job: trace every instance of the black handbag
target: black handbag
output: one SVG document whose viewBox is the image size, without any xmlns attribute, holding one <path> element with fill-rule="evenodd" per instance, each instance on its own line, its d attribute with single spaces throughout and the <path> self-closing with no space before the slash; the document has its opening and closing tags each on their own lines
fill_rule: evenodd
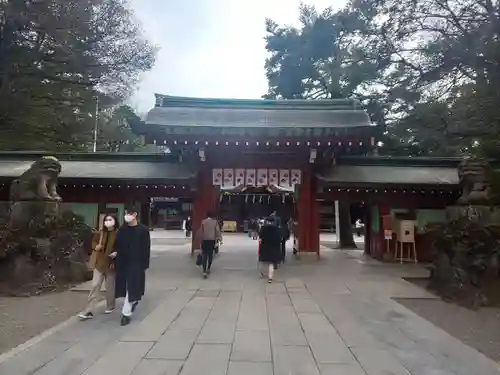
<svg viewBox="0 0 500 375">
<path fill-rule="evenodd" d="M 196 259 L 196 264 L 197 266 L 201 266 L 203 262 L 202 258 L 202 254 L 200 253 L 198 253 Z"/>
</svg>

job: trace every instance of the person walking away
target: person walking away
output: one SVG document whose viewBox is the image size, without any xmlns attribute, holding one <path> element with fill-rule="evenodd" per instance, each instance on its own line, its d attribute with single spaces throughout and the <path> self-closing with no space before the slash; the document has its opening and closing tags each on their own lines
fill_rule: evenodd
<svg viewBox="0 0 500 375">
<path fill-rule="evenodd" d="M 98 241 L 93 248 L 89 263 L 89 267 L 93 270 L 92 286 L 89 295 L 87 304 L 85 308 L 78 316 L 81 320 L 93 319 L 93 314 L 92 310 L 95 306 L 99 297 L 103 282 L 105 282 L 106 288 L 106 307 L 105 314 L 109 314 L 113 312 L 115 308 L 115 274 L 114 265 L 115 243 L 117 233 L 119 226 L 117 219 L 112 215 L 106 215 L 103 222 L 103 227 L 100 231 Z"/>
<path fill-rule="evenodd" d="M 281 233 L 279 228 L 276 224 L 276 219 L 273 217 L 268 217 L 260 229 L 259 236 L 260 239 L 259 244 L 259 261 L 261 269 L 261 276 L 265 278 L 265 267 L 268 270 L 267 275 L 269 284 L 270 282 L 272 284 L 275 266 L 281 261 Z"/>
<path fill-rule="evenodd" d="M 288 223 L 281 225 L 281 242 L 280 247 L 281 245 L 282 260 L 283 264 L 286 260 L 286 242 L 290 239 L 291 233 L 291 232 L 289 228 Z"/>
<path fill-rule="evenodd" d="M 355 223 L 356 232 L 358 237 L 361 237 L 361 234 L 364 229 L 364 225 L 361 220 L 362 219 L 357 219 Z"/>
<path fill-rule="evenodd" d="M 255 218 L 251 220 L 250 227 L 251 225 L 252 238 L 253 240 L 257 240 L 258 238 L 259 227 L 259 223 L 257 218 Z"/>
<path fill-rule="evenodd" d="M 270 216 L 270 217 L 274 218 L 275 225 L 277 225 L 280 229 L 282 225 L 282 221 L 281 218 L 277 215 L 277 211 L 273 211 Z"/>
<path fill-rule="evenodd" d="M 216 249 L 217 242 L 221 242 L 221 231 L 219 223 L 212 211 L 209 211 L 206 218 L 202 222 L 199 231 L 199 237 L 201 240 L 202 262 L 203 273 L 203 277 L 207 278 L 210 273 L 213 260 L 214 253 Z"/>
<path fill-rule="evenodd" d="M 188 216 L 186 220 L 183 223 L 183 230 L 185 231 L 185 235 L 186 239 L 190 238 L 191 237 L 192 229 L 192 220 L 190 216 Z"/>
<path fill-rule="evenodd" d="M 146 271 L 149 267 L 150 261 L 151 242 L 149 230 L 146 226 L 139 223 L 137 219 L 137 210 L 133 207 L 126 208 L 124 217 L 125 223 L 118 231 L 115 244 L 116 250 L 116 259 L 115 263 L 116 273 L 116 297 L 125 297 L 121 315 L 121 326 L 129 324 L 134 311 L 145 292 L 145 287 Z"/>
</svg>

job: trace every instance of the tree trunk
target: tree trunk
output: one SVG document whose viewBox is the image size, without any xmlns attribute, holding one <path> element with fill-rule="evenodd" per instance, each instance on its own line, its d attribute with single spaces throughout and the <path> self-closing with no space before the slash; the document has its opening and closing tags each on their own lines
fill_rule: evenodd
<svg viewBox="0 0 500 375">
<path fill-rule="evenodd" d="M 339 242 L 340 248 L 344 248 L 353 249 L 357 248 L 354 239 L 352 231 L 352 226 L 350 214 L 350 201 L 340 200 L 339 203 L 339 224 L 340 228 L 338 228 Z"/>
</svg>

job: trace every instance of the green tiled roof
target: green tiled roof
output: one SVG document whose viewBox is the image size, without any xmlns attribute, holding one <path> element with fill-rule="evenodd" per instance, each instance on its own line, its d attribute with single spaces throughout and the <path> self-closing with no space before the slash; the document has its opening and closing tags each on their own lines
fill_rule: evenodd
<svg viewBox="0 0 500 375">
<path fill-rule="evenodd" d="M 163 183 L 176 182 L 196 177 L 196 169 L 192 168 L 185 164 L 171 162 L 159 155 L 130 154 L 126 155 L 92 154 L 72 154 L 73 160 L 63 160 L 60 155 L 53 155 L 58 157 L 62 165 L 61 179 L 69 179 L 80 180 L 84 179 L 103 180 L 119 180 L 135 182 L 141 181 Z M 15 158 L 15 154 L 0 153 L 0 177 L 7 178 L 17 178 L 30 167 L 33 162 L 39 158 L 29 155 Z"/>
<path fill-rule="evenodd" d="M 178 126 L 195 127 L 214 127 L 293 128 L 297 127 L 310 128 L 356 128 L 373 126 L 367 114 L 357 101 L 349 99 L 325 100 L 261 100 L 239 99 L 207 99 L 191 98 L 157 95 L 157 106 L 150 110 L 146 118 L 146 124 L 170 127 Z"/>
<path fill-rule="evenodd" d="M 313 110 L 323 109 L 338 110 L 352 110 L 361 109 L 361 104 L 358 100 L 352 99 L 307 100 L 303 99 L 274 100 L 254 99 L 232 99 L 210 98 L 201 98 L 185 97 L 155 94 L 157 106 L 162 107 L 216 108 L 217 109 L 223 108 L 240 109 L 290 109 Z"/>
<path fill-rule="evenodd" d="M 458 185 L 459 181 L 457 168 L 449 166 L 444 167 L 440 166 L 413 166 L 409 165 L 405 166 L 377 165 L 335 165 L 322 172 L 317 175 L 319 179 L 330 185 L 346 186 L 389 185 L 400 185 L 415 186 L 422 185 L 451 186 Z"/>
</svg>

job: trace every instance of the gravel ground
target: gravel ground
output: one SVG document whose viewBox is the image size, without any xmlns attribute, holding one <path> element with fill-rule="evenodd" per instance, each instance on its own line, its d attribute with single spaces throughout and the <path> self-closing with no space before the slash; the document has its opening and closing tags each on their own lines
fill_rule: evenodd
<svg viewBox="0 0 500 375">
<path fill-rule="evenodd" d="M 26 298 L 18 297 L 0 297 L 0 353 L 5 352 L 23 343 L 46 330 L 63 322 L 83 309 L 87 300 L 87 293 L 65 291 L 57 293 L 49 293 L 38 296 L 34 296 Z"/>
<path fill-rule="evenodd" d="M 459 340 L 481 352 L 496 362 L 500 362 L 500 308 L 484 307 L 477 311 L 473 311 L 439 299 L 396 299 L 396 301 L 413 311 L 436 326 L 444 330 Z"/>
</svg>

